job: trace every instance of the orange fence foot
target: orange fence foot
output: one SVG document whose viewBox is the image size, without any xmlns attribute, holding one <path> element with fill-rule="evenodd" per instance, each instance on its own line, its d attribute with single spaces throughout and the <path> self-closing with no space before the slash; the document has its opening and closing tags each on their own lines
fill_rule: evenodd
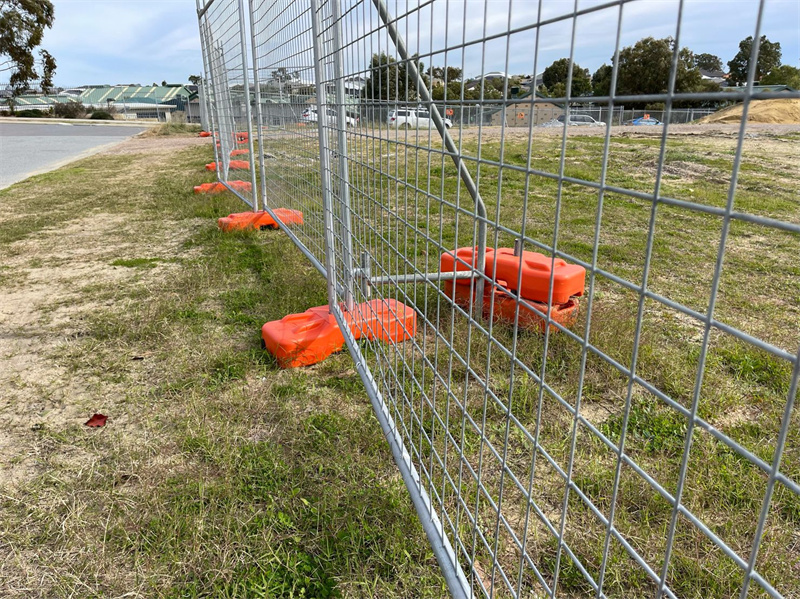
<svg viewBox="0 0 800 599">
<path fill-rule="evenodd" d="M 229 169 L 237 170 L 250 170 L 250 165 L 248 161 L 236 160 L 231 160 L 229 163 Z M 217 171 L 217 162 L 213 162 L 205 165 L 206 170 L 211 171 Z"/>
<path fill-rule="evenodd" d="M 236 156 L 245 155 L 249 154 L 249 150 L 245 149 L 235 149 L 230 152 L 230 157 Z"/>
<path fill-rule="evenodd" d="M 486 249 L 485 272 L 488 277 L 494 277 L 498 287 L 486 284 L 483 301 L 483 317 L 514 324 L 517 304 L 517 295 L 526 301 L 519 305 L 519 326 L 530 330 L 545 331 L 545 314 L 549 314 L 551 321 L 567 327 L 575 323 L 578 313 L 578 303 L 576 296 L 583 295 L 585 287 L 585 270 L 582 266 L 568 264 L 562 259 L 553 260 L 539 253 L 524 250 L 521 261 L 519 256 L 515 256 L 511 248 Z M 476 258 L 476 248 L 467 247 L 443 254 L 440 259 L 440 272 L 469 271 Z M 468 308 L 473 299 L 470 293 L 470 279 L 462 279 L 444 282 L 445 293 L 458 305 Z M 548 312 L 548 297 L 550 293 L 551 266 L 553 273 L 552 306 Z M 456 257 L 471 266 L 456 262 Z M 551 325 L 551 330 L 558 329 Z"/>
<path fill-rule="evenodd" d="M 218 219 L 218 225 L 221 230 L 226 232 L 234 230 L 238 230 L 255 229 L 259 230 L 280 228 L 278 224 L 270 214 L 265 211 L 254 212 L 234 213 L 228 216 Z M 284 224 L 291 225 L 302 225 L 304 221 L 302 212 L 295 210 L 278 208 L 273 210 L 276 215 Z"/>
<path fill-rule="evenodd" d="M 494 322 L 502 322 L 513 325 L 515 320 L 517 297 L 505 289 L 494 288 L 494 305 L 491 304 L 491 293 L 484 293 L 483 312 L 482 317 L 487 319 L 491 316 Z M 546 303 L 525 299 L 525 303 L 520 303 L 518 323 L 520 327 L 529 330 L 544 333 L 546 326 L 545 314 L 548 312 Z M 550 311 L 551 325 L 551 332 L 559 330 L 551 323 L 558 323 L 565 327 L 571 326 L 576 322 L 579 311 L 579 304 L 577 298 L 570 298 L 566 303 L 553 305 Z M 453 281 L 444 281 L 444 287 L 445 294 L 461 307 L 468 311 L 470 304 L 470 289 L 468 279 L 466 285 L 456 284 L 454 289 Z M 498 285 L 504 286 L 505 281 L 497 281 Z"/>
<path fill-rule="evenodd" d="M 310 309 L 302 313 L 289 315 L 280 320 L 269 322 L 262 326 L 262 339 L 265 347 L 276 359 L 281 368 L 291 368 L 310 365 L 320 362 L 333 353 L 340 351 L 345 343 L 343 335 L 328 307 L 323 306 Z M 398 343 L 412 338 L 416 333 L 416 311 L 393 299 L 384 300 L 376 299 L 356 305 L 352 312 L 346 312 L 345 317 L 355 339 L 376 339 L 389 343 Z"/>
<path fill-rule="evenodd" d="M 196 186 L 193 189 L 196 194 L 200 193 L 213 194 L 221 193 L 228 190 L 228 188 L 220 182 L 214 182 L 212 183 L 207 183 Z M 236 190 L 249 193 L 252 189 L 252 185 L 250 182 L 240 181 L 229 181 L 228 185 Z"/>
<path fill-rule="evenodd" d="M 199 133 L 199 137 L 204 138 L 211 137 L 212 135 L 210 132 L 206 131 L 202 131 Z"/>
</svg>

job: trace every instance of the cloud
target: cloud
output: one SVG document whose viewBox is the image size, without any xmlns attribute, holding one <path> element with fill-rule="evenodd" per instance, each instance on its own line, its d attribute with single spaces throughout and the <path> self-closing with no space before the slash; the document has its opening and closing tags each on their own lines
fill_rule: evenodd
<svg viewBox="0 0 800 599">
<path fill-rule="evenodd" d="M 466 76 L 500 70 L 518 74 L 540 72 L 555 60 L 569 55 L 572 48 L 576 62 L 592 71 L 610 60 L 615 48 L 620 6 L 608 6 L 608 0 L 578 0 L 578 17 L 573 19 L 576 0 L 497 0 L 454 0 L 434 2 L 414 11 L 415 3 L 388 1 L 392 13 L 410 11 L 396 23 L 411 52 L 436 55 L 422 62 L 443 64 L 446 48 L 448 65 L 460 67 L 463 61 Z M 43 45 L 58 59 L 57 85 L 162 81 L 181 82 L 202 70 L 195 4 L 190 0 L 54 0 L 56 15 L 54 28 L 46 33 Z M 738 51 L 738 41 L 754 33 L 758 3 L 751 0 L 685 0 L 680 42 L 694 51 L 716 54 L 726 63 Z M 622 4 L 621 48 L 647 36 L 676 37 L 678 0 L 636 0 Z M 762 33 L 782 44 L 784 63 L 800 67 L 800 3 L 795 0 L 767 0 L 762 22 Z M 397 55 L 384 28 L 347 47 L 346 68 L 352 71 L 366 68 L 371 53 L 381 50 Z M 345 35 L 360 37 L 366 28 L 378 26 L 378 19 L 370 1 L 342 0 L 347 15 Z M 283 24 L 281 31 L 298 29 L 292 24 Z M 518 32 L 505 37 L 509 26 Z M 309 12 L 295 9 L 307 19 Z"/>
<path fill-rule="evenodd" d="M 53 28 L 45 33 L 43 44 L 56 58 L 58 65 L 55 81 L 59 85 L 71 85 L 113 83 L 149 83 L 155 81 L 186 82 L 189 75 L 201 73 L 202 65 L 195 7 L 192 1 L 167 2 L 139 0 L 54 0 L 55 20 Z"/>
</svg>

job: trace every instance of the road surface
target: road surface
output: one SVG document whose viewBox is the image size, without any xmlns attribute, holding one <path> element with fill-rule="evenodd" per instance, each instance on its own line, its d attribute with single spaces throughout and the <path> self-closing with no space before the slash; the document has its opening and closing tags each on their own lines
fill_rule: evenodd
<svg viewBox="0 0 800 599">
<path fill-rule="evenodd" d="M 147 127 L 61 123 L 16 123 L 4 121 L 0 123 L 0 189 L 5 188 L 32 175 L 50 171 L 72 161 L 100 151 L 106 147 L 120 142 L 145 130 Z"/>
</svg>

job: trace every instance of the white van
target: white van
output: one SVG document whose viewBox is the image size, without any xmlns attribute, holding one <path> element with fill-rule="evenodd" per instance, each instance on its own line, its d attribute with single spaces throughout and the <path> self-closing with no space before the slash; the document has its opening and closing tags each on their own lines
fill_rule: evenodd
<svg viewBox="0 0 800 599">
<path fill-rule="evenodd" d="M 305 109 L 300 118 L 300 122 L 313 123 L 317 123 L 319 119 L 316 107 L 310 107 Z M 336 126 L 337 122 L 337 110 L 333 108 L 327 108 L 327 115 L 323 120 L 323 124 L 327 126 Z M 345 116 L 345 123 L 347 127 L 356 127 L 359 119 L 348 116 Z"/>
<path fill-rule="evenodd" d="M 400 128 L 419 128 L 428 129 L 426 128 L 436 129 L 435 125 L 428 111 L 424 109 L 399 109 L 390 111 L 388 117 L 388 125 Z M 443 118 L 444 126 L 449 129 L 453 123 L 447 118 Z"/>
</svg>

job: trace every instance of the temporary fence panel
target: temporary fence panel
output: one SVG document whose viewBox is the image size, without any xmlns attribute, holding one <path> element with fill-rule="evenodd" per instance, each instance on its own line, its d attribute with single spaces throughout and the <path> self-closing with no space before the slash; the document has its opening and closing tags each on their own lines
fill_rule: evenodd
<svg viewBox="0 0 800 599">
<path fill-rule="evenodd" d="M 258 129 L 262 138 L 259 168 L 261 174 L 263 205 L 278 221 L 283 221 L 276 209 L 297 211 L 303 215 L 304 226 L 295 228 L 284 228 L 320 272 L 325 273 L 325 230 L 321 178 L 319 164 L 322 147 L 319 142 L 315 96 L 313 38 L 309 2 L 251 2 L 251 22 L 254 68 L 260 96 L 257 115 Z"/>
<path fill-rule="evenodd" d="M 797 304 L 767 314 L 742 312 L 731 296 L 763 294 L 763 261 L 746 259 L 751 246 L 772 235 L 786 257 L 800 254 L 800 221 L 776 203 L 761 207 L 759 182 L 740 176 L 749 157 L 747 113 L 755 96 L 751 66 L 747 85 L 736 92 L 684 93 L 677 88 L 683 22 L 697 17 L 679 1 L 665 26 L 673 40 L 666 92 L 635 96 L 616 93 L 622 47 L 631 43 L 645 0 L 565 4 L 443 0 L 387 3 L 383 0 L 251 0 L 250 13 L 263 204 L 268 211 L 288 208 L 304 212 L 304 226 L 285 230 L 327 280 L 330 310 L 341 330 L 451 592 L 456 597 L 791 596 L 798 591 L 796 569 L 787 574 L 800 530 L 800 467 L 795 402 L 800 374 Z M 608 97 L 510 98 L 507 72 L 525 56 L 528 73 L 538 73 L 552 61 L 554 44 L 580 64 L 584 39 L 597 35 L 595 51 L 613 57 Z M 713 163 L 688 173 L 685 142 L 670 133 L 676 105 L 735 98 L 744 102 L 744 116 Z M 527 101 L 528 115 L 542 109 L 567 117 L 595 111 L 613 121 L 625 117 L 623 105 L 663 103 L 663 126 L 636 147 L 606 127 L 538 127 L 530 116 L 522 128 L 491 116 Z M 221 86 L 230 91 L 230 58 L 246 51 L 228 48 L 219 20 L 234 14 L 234 2 L 214 1 L 200 18 L 215 99 L 212 109 L 223 137 L 229 106 L 218 98 Z M 730 392 L 758 403 L 765 416 L 725 412 Z M 712 168 L 721 180 L 717 197 L 696 190 Z M 439 97 L 424 66 L 442 67 L 446 91 Z M 766 3 L 752 7 L 753 38 L 759 39 Z M 796 294 L 796 285 L 767 277 L 769 288 Z M 564 89 L 571 90 L 571 66 Z"/>
<path fill-rule="evenodd" d="M 202 0 L 197 0 L 200 35 L 205 67 L 213 102 L 215 127 L 216 162 L 206 167 L 217 172 L 218 179 L 256 211 L 258 209 L 255 160 L 247 50 L 247 18 L 243 0 L 212 0 L 203 4 Z M 230 183 L 239 180 L 250 182 L 249 186 Z"/>
</svg>

